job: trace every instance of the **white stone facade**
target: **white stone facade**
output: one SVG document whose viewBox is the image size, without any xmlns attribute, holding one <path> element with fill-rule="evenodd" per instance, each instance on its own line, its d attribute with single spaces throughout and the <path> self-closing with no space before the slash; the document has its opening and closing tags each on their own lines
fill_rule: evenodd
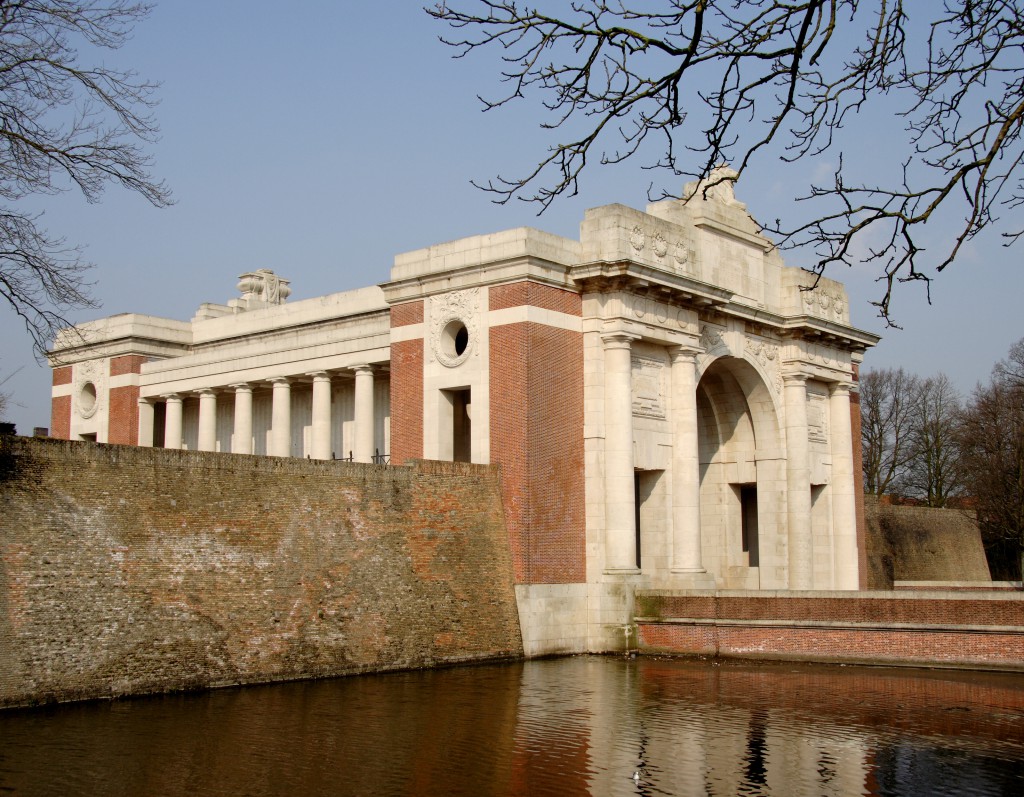
<svg viewBox="0 0 1024 797">
<path fill-rule="evenodd" d="M 69 437 L 247 454 L 383 461 L 391 455 L 500 464 L 527 654 L 616 649 L 629 643 L 633 591 L 638 588 L 755 589 L 857 589 L 860 581 L 851 393 L 862 352 L 878 339 L 852 327 L 843 285 L 787 266 L 733 194 L 729 171 L 720 171 L 714 187 L 687 185 L 690 202 L 655 202 L 644 212 L 615 204 L 586 212 L 578 242 L 524 228 L 452 242 L 398 256 L 388 284 L 288 303 L 289 282 L 264 269 L 240 277 L 241 297 L 223 305 L 204 304 L 190 323 L 130 315 L 96 321 L 62 337 L 54 350 L 54 429 Z M 138 407 L 135 439 L 117 439 L 112 430 L 125 424 L 115 416 L 133 395 Z"/>
</svg>

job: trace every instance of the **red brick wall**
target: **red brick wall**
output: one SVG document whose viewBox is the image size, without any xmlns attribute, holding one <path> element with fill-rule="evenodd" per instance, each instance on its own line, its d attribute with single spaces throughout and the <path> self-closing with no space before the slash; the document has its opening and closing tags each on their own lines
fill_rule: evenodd
<svg viewBox="0 0 1024 797">
<path fill-rule="evenodd" d="M 501 465 L 503 497 L 515 568 L 517 583 L 577 583 L 585 581 L 585 566 L 582 333 L 531 323 L 519 323 L 490 328 L 490 409 L 491 461 Z"/>
<path fill-rule="evenodd" d="M 138 402 L 140 391 L 139 386 L 122 386 L 109 389 L 109 398 L 108 427 L 107 442 L 113 444 L 138 445 L 138 429 L 139 411 Z"/>
<path fill-rule="evenodd" d="M 125 374 L 137 374 L 141 373 L 141 365 L 148 359 L 144 356 L 140 355 L 124 355 L 111 358 L 110 363 L 110 376 L 117 376 Z"/>
<path fill-rule="evenodd" d="M 71 396 L 61 396 L 52 398 L 51 409 L 50 436 L 54 438 L 66 440 L 70 438 L 71 408 Z"/>
<path fill-rule="evenodd" d="M 54 368 L 52 374 L 52 386 L 59 386 L 71 384 L 72 380 L 72 366 L 65 366 L 63 367 Z"/>
<path fill-rule="evenodd" d="M 390 310 L 390 322 L 392 328 L 413 324 L 422 323 L 424 319 L 424 305 L 423 301 L 416 301 L 392 306 Z"/>
<path fill-rule="evenodd" d="M 529 281 L 522 281 L 513 283 L 491 287 L 489 291 L 489 309 L 493 311 L 513 307 L 528 305 L 576 316 L 582 316 L 582 296 L 577 293 Z"/>
<path fill-rule="evenodd" d="M 423 458 L 423 439 L 424 341 L 420 339 L 394 342 L 391 346 L 390 400 L 391 414 L 391 463 L 401 464 L 410 459 Z M 391 315 L 394 322 L 394 307 Z"/>
<path fill-rule="evenodd" d="M 644 652 L 900 664 L 942 664 L 990 668 L 1024 668 L 1024 600 L 967 596 L 944 599 L 896 596 L 756 596 L 685 595 L 637 593 L 637 606 L 638 624 L 639 645 Z"/>
</svg>

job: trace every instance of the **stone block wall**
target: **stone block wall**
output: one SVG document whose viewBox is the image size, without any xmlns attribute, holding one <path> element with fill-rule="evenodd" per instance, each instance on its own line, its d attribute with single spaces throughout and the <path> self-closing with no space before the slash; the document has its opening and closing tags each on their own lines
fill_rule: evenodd
<svg viewBox="0 0 1024 797">
<path fill-rule="evenodd" d="M 860 593 L 840 592 L 775 593 L 709 592 L 637 592 L 636 607 L 639 646 L 642 652 L 690 655 L 921 666 L 938 666 L 1024 671 L 1024 595 L 1003 593 L 895 592 Z"/>
<path fill-rule="evenodd" d="M 0 706 L 336 675 L 522 656 L 511 560 L 502 515 L 497 468 L 464 464 L 417 462 L 401 468 L 115 446 L 9 437 L 0 457 Z"/>
</svg>

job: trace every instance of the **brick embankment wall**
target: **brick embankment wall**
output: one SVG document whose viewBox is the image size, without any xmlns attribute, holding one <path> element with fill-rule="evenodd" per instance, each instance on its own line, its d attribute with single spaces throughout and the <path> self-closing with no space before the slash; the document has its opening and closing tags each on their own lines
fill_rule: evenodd
<svg viewBox="0 0 1024 797">
<path fill-rule="evenodd" d="M 917 666 L 935 666 L 1024 671 L 1024 595 L 997 593 L 967 595 L 941 592 L 858 593 L 816 592 L 797 595 L 789 593 L 649 591 L 636 594 L 636 618 L 640 651 L 652 653 Z"/>
<path fill-rule="evenodd" d="M 496 468 L 463 464 L 419 462 L 402 468 L 113 446 L 9 437 L 0 451 L 0 706 L 284 680 L 522 656 L 512 566 L 504 527 Z"/>
</svg>

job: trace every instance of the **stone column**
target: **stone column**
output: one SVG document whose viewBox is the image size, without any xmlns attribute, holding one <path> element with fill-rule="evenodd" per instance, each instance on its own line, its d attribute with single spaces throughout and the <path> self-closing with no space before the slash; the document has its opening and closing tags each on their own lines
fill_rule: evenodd
<svg viewBox="0 0 1024 797">
<path fill-rule="evenodd" d="M 210 388 L 199 390 L 198 450 L 202 451 L 216 451 L 216 393 Z"/>
<path fill-rule="evenodd" d="M 637 336 L 619 332 L 601 335 L 604 343 L 605 507 L 605 535 L 606 573 L 639 573 L 636 561 L 634 474 L 631 364 L 631 342 Z"/>
<path fill-rule="evenodd" d="M 291 455 L 291 429 L 290 384 L 288 378 L 276 378 L 271 380 L 273 388 L 272 407 L 271 448 L 269 454 L 272 456 L 287 457 Z"/>
<path fill-rule="evenodd" d="M 784 377 L 787 455 L 787 502 L 789 585 L 790 589 L 811 589 L 813 585 L 813 561 L 810 482 L 809 442 L 807 416 L 806 374 L 791 374 Z"/>
<path fill-rule="evenodd" d="M 326 460 L 331 458 L 332 449 L 331 442 L 331 378 L 325 371 L 310 373 L 313 379 L 312 402 L 312 425 L 311 458 Z"/>
<path fill-rule="evenodd" d="M 138 429 L 137 444 L 141 447 L 152 447 L 154 442 L 154 418 L 155 410 L 153 401 L 149 399 L 140 397 L 138 400 Z"/>
<path fill-rule="evenodd" d="M 357 462 L 372 462 L 374 452 L 373 448 L 374 436 L 374 387 L 373 368 L 369 365 L 362 365 L 354 368 L 355 374 L 355 384 L 354 431 L 355 441 L 353 459 Z"/>
<path fill-rule="evenodd" d="M 673 445 L 672 466 L 672 551 L 671 568 L 673 573 L 703 573 L 701 542 L 699 457 L 698 452 L 698 423 L 696 393 L 696 359 L 699 349 L 677 346 L 668 349 L 672 359 L 671 374 L 672 395 L 671 400 Z"/>
<path fill-rule="evenodd" d="M 181 449 L 183 445 L 183 400 L 180 394 L 168 394 L 161 397 L 165 399 L 165 442 L 164 447 L 168 449 Z"/>
<path fill-rule="evenodd" d="M 851 384 L 838 382 L 831 387 L 829 404 L 831 457 L 831 477 L 834 547 L 835 588 L 842 590 L 856 590 L 859 586 L 859 554 L 857 546 L 856 507 L 850 403 Z"/>
<path fill-rule="evenodd" d="M 234 422 L 231 453 L 248 454 L 253 454 L 252 425 L 252 410 L 253 394 L 252 387 L 246 383 L 231 385 L 235 392 L 234 401 Z"/>
</svg>

